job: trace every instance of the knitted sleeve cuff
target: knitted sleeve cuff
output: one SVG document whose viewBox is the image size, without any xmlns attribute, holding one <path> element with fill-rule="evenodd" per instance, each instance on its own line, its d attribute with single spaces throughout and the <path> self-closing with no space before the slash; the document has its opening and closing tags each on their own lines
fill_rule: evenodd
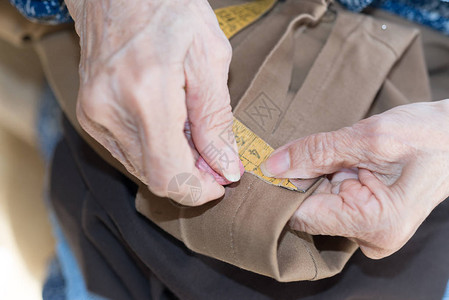
<svg viewBox="0 0 449 300">
<path fill-rule="evenodd" d="M 66 6 L 63 0 L 10 0 L 11 4 L 17 8 L 21 14 L 31 21 L 36 22 L 50 24 L 56 24 L 72 22 L 70 15 Z"/>
</svg>

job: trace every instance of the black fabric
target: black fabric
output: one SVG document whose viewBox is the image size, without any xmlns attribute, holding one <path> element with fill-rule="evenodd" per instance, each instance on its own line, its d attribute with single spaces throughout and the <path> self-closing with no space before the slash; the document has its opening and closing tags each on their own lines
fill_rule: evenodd
<svg viewBox="0 0 449 300">
<path fill-rule="evenodd" d="M 423 224 L 409 243 L 397 253 L 385 259 L 376 261 L 368 259 L 357 251 L 343 272 L 335 277 L 315 282 L 279 283 L 274 280 L 192 252 L 135 211 L 134 202 L 137 187 L 125 177 L 102 160 L 78 135 L 65 118 L 64 123 L 65 136 L 56 149 L 52 166 L 51 187 L 51 199 L 60 223 L 80 265 L 89 289 L 98 294 L 111 299 L 313 299 L 441 299 L 449 276 L 449 201 L 443 202 Z"/>
</svg>

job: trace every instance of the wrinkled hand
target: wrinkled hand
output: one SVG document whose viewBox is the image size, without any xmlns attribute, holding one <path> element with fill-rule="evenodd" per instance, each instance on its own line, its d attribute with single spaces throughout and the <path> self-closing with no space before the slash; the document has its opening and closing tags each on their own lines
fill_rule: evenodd
<svg viewBox="0 0 449 300">
<path fill-rule="evenodd" d="M 220 28 L 213 12 L 206 0 L 185 0 L 181 1 L 163 0 L 132 1 L 118 0 L 67 0 L 67 4 L 74 19 L 81 45 L 80 80 L 77 114 L 81 126 L 94 138 L 107 149 L 134 175 L 144 182 L 152 192 L 160 196 L 168 196 L 167 185 L 179 173 L 191 173 L 201 181 L 202 196 L 193 203 L 185 202 L 190 191 L 185 185 L 178 195 L 170 195 L 177 201 L 187 205 L 198 205 L 219 197 L 224 193 L 224 188 L 204 170 L 211 166 L 221 184 L 240 180 L 241 171 L 235 143 L 229 145 L 221 139 L 219 135 L 230 131 L 233 118 L 227 84 L 227 76 L 232 51 L 229 43 Z"/>
<path fill-rule="evenodd" d="M 316 191 L 299 208 L 291 219 L 290 226 L 297 230 L 315 234 L 345 236 L 357 242 L 364 254 L 371 258 L 382 258 L 399 250 L 411 237 L 420 225 L 435 207 L 449 195 L 449 99 L 439 102 L 414 104 L 398 107 L 384 113 L 361 121 L 350 127 L 332 132 L 315 134 L 290 143 L 280 148 L 264 164 L 265 172 L 278 177 L 299 178 L 312 178 L 324 174 L 333 174 L 329 179 L 325 179 Z"/>
</svg>

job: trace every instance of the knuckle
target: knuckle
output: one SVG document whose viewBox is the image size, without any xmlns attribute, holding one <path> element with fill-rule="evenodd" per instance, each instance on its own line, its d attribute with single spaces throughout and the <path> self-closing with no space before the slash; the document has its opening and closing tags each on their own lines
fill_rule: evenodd
<svg viewBox="0 0 449 300">
<path fill-rule="evenodd" d="M 156 195 L 160 197 L 166 197 L 167 195 L 167 191 L 168 181 L 166 185 L 161 184 L 164 182 L 160 182 L 156 183 L 152 181 L 149 181 L 148 187 L 151 192 Z"/>
<path fill-rule="evenodd" d="M 306 153 L 310 160 L 313 165 L 317 167 L 323 167 L 328 165 L 332 163 L 334 159 L 335 155 L 335 149 L 334 140 L 330 134 L 331 133 L 320 133 L 310 137 L 310 139 L 307 144 L 307 148 L 305 149 Z M 300 155 L 299 153 L 296 155 Z"/>
<path fill-rule="evenodd" d="M 404 144 L 399 132 L 392 130 L 393 124 L 380 116 L 373 116 L 367 120 L 363 133 L 363 137 L 364 145 L 368 152 L 367 156 L 379 163 L 391 163 L 395 162 L 399 159 L 406 153 L 411 153 L 408 151 L 413 151 L 413 147 L 411 147 L 405 143 Z"/>
<path fill-rule="evenodd" d="M 367 119 L 363 120 L 361 120 L 358 124 L 358 126 L 362 129 L 360 130 L 381 134 L 387 131 L 388 133 L 388 126 L 380 115 L 375 115 Z"/>
<path fill-rule="evenodd" d="M 214 52 L 215 58 L 217 62 L 225 64 L 229 64 L 231 60 L 232 56 L 232 48 L 229 42 L 226 38 L 222 37 L 220 37 L 216 42 L 216 48 Z"/>
<path fill-rule="evenodd" d="M 386 250 L 389 249 L 396 248 L 397 238 L 398 237 L 393 234 L 392 234 L 390 230 L 382 230 L 378 232 L 377 232 L 373 238 L 374 241 L 378 248 Z"/>
<path fill-rule="evenodd" d="M 293 145 L 289 147 L 288 148 L 288 153 L 290 160 L 291 167 L 294 168 L 300 165 L 304 157 L 304 152 L 302 148 L 296 144 Z"/>
<path fill-rule="evenodd" d="M 402 231 L 395 227 L 388 224 L 386 227 L 373 233 L 370 237 L 366 239 L 369 243 L 372 248 L 376 249 L 375 253 L 377 258 L 382 258 L 388 256 L 397 251 L 404 245 L 407 239 L 405 234 Z"/>
<path fill-rule="evenodd" d="M 387 249 L 372 247 L 365 246 L 361 246 L 361 249 L 362 251 L 368 258 L 376 260 L 384 258 L 394 253 Z"/>
<path fill-rule="evenodd" d="M 80 89 L 77 106 L 77 117 L 86 117 L 92 121 L 96 121 L 102 119 L 102 116 L 106 113 L 105 106 L 105 95 L 107 94 L 102 92 L 103 88 L 102 86 L 102 82 L 98 80 L 93 80 L 88 83 L 83 85 Z"/>
<path fill-rule="evenodd" d="M 199 119 L 195 120 L 191 120 L 191 124 L 192 128 L 195 127 L 199 127 L 209 131 L 213 130 L 229 128 L 229 127 L 233 120 L 232 109 L 230 105 L 223 105 L 216 109 L 212 109 L 209 113 L 202 115 Z"/>
<path fill-rule="evenodd" d="M 385 145 L 385 133 L 389 132 L 388 125 L 384 122 L 382 118 L 378 116 L 374 116 L 364 120 L 360 121 L 356 128 L 361 135 L 361 139 L 366 143 L 367 148 L 374 152 L 380 151 Z"/>
<path fill-rule="evenodd" d="M 315 220 L 313 220 L 307 215 L 303 213 L 302 213 L 301 209 L 298 209 L 292 217 L 289 222 L 289 226 L 293 229 L 300 232 L 306 232 L 310 234 L 318 234 L 319 230 L 316 230 L 314 224 L 316 224 Z"/>
</svg>

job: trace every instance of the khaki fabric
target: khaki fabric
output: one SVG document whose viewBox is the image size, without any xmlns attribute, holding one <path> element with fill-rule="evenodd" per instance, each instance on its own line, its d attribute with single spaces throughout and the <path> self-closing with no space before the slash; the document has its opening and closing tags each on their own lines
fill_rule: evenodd
<svg viewBox="0 0 449 300">
<path fill-rule="evenodd" d="M 418 31 L 368 17 L 344 12 L 326 12 L 326 3 L 322 1 L 281 1 L 267 15 L 232 38 L 233 58 L 230 68 L 229 88 L 236 117 L 271 145 L 277 147 L 289 141 L 315 132 L 333 130 L 349 125 L 369 115 L 409 102 L 430 100 L 429 87 Z M 357 247 L 347 239 L 338 237 L 315 237 L 290 230 L 286 224 L 293 213 L 313 190 L 303 194 L 268 185 L 246 172 L 239 183 L 227 187 L 223 198 L 200 207 L 190 208 L 174 206 L 166 199 L 154 196 L 142 185 L 137 196 L 136 207 L 140 212 L 166 231 L 182 241 L 192 250 L 261 274 L 283 281 L 314 280 L 334 275 L 342 269 Z M 82 133 L 75 116 L 78 76 L 79 47 L 77 38 L 73 31 L 63 31 L 44 36 L 34 43 L 45 66 L 45 70 L 66 114 L 77 129 Z M 109 162 L 119 167 L 114 159 L 99 145 L 84 135 L 92 147 Z M 225 1 L 210 1 L 213 8 L 246 2 L 242 0 Z M 270 118 L 259 116 L 255 108 L 273 113 Z"/>
<path fill-rule="evenodd" d="M 425 60 L 429 75 L 430 87 L 431 88 L 432 100 L 438 100 L 447 99 L 449 95 L 449 37 L 426 26 L 419 26 L 421 33 Z M 393 22 L 409 27 L 413 27 L 418 25 L 405 19 L 400 18 L 387 12 L 379 10 L 369 10 L 368 13 L 376 18 Z"/>
<path fill-rule="evenodd" d="M 316 132 L 333 130 L 350 125 L 370 114 L 379 112 L 400 104 L 430 100 L 429 86 L 418 31 L 375 20 L 369 17 L 342 12 L 328 14 L 321 23 L 312 27 L 325 11 L 315 11 L 316 15 L 297 11 L 297 16 L 291 19 L 282 37 L 265 59 L 243 96 L 236 101 L 235 116 L 272 146 L 278 147 L 289 141 Z M 168 200 L 156 197 L 142 187 L 136 201 L 138 210 L 162 228 L 182 241 L 192 250 L 230 263 L 251 271 L 272 277 L 280 281 L 314 280 L 331 276 L 339 272 L 357 248 L 350 240 L 338 237 L 315 237 L 290 230 L 286 224 L 295 211 L 313 190 L 303 194 L 268 185 L 252 175 L 245 173 L 238 184 L 227 187 L 225 196 L 220 200 L 195 208 L 173 206 Z M 270 36 L 269 16 L 258 24 L 250 36 L 259 40 L 243 42 L 237 46 L 237 50 L 245 48 L 249 54 L 264 37 L 255 35 L 257 30 L 264 32 L 264 36 Z M 239 64 L 231 66 L 231 78 L 235 78 L 234 72 L 248 72 L 241 64 L 251 64 L 243 59 Z M 240 59 L 238 51 L 234 51 L 234 61 Z M 230 89 L 234 97 L 238 94 L 230 83 Z M 271 12 L 282 14 L 281 9 Z M 285 7 L 292 3 L 287 1 Z M 386 24 L 386 30 L 381 28 Z"/>
</svg>

